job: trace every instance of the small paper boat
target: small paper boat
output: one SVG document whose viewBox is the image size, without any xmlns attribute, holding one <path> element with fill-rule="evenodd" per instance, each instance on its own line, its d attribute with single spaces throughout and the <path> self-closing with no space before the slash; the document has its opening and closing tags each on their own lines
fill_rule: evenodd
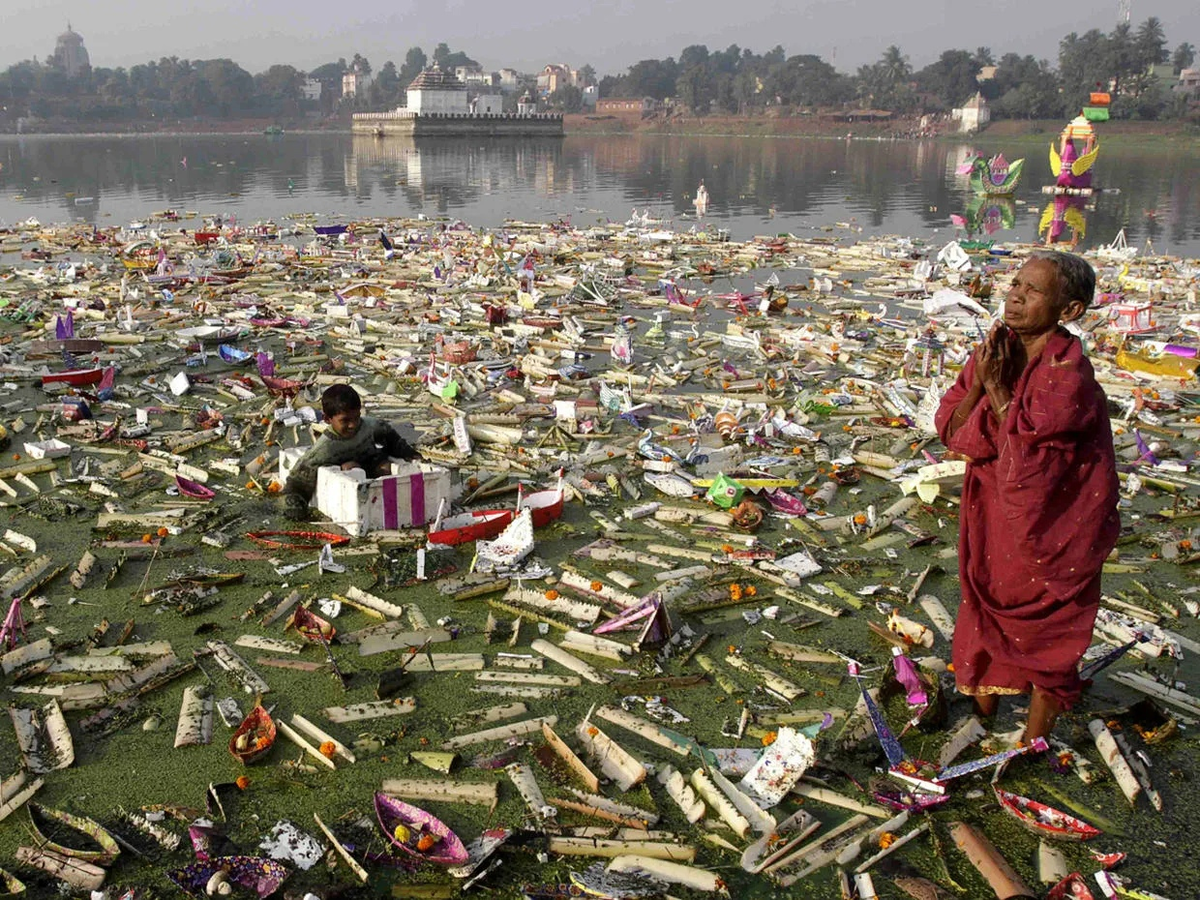
<svg viewBox="0 0 1200 900">
<path fill-rule="evenodd" d="M 84 369 L 75 369 L 43 375 L 41 379 L 43 387 L 50 384 L 65 384 L 73 386 L 85 386 L 99 383 L 104 376 L 104 370 L 99 367 Z"/>
<path fill-rule="evenodd" d="M 227 363 L 234 365 L 244 365 L 254 358 L 254 354 L 248 351 L 242 350 L 228 344 L 220 344 L 218 347 L 218 353 L 221 359 Z"/>
<path fill-rule="evenodd" d="M 270 375 L 260 375 L 262 382 L 272 396 L 291 398 L 307 387 L 307 383 Z"/>
<path fill-rule="evenodd" d="M 347 224 L 338 224 L 327 226 L 314 226 L 314 230 L 317 235 L 328 236 L 333 236 L 343 234 L 349 230 Z"/>
<path fill-rule="evenodd" d="M 509 509 L 496 509 L 492 510 L 469 511 L 440 520 L 431 527 L 428 537 L 429 544 L 444 546 L 455 546 L 474 540 L 484 540 L 493 538 L 512 522 L 515 515 L 514 511 Z"/>
<path fill-rule="evenodd" d="M 265 898 L 276 892 L 291 872 L 280 863 L 266 857 L 234 856 L 212 858 L 187 865 L 180 869 L 167 871 L 168 878 L 190 896 L 206 897 L 206 888 L 214 875 L 223 871 L 230 883 L 254 892 L 260 898 Z"/>
<path fill-rule="evenodd" d="M 39 849 L 52 851 L 69 857 L 103 866 L 107 866 L 120 855 L 120 847 L 109 832 L 92 819 L 29 802 L 27 806 Z M 50 840 L 43 831 L 41 825 L 53 824 L 52 834 L 59 835 L 66 829 L 87 836 L 93 840 L 99 849 L 83 849 L 72 847 Z"/>
<path fill-rule="evenodd" d="M 325 545 L 340 546 L 350 543 L 350 536 L 329 533 L 306 531 L 262 531 L 246 533 L 246 537 L 261 546 L 273 549 L 300 550 L 319 549 Z"/>
<path fill-rule="evenodd" d="M 1040 836 L 1059 840 L 1080 841 L 1087 840 L 1102 833 L 1099 829 L 1075 817 L 1034 800 L 1006 791 L 993 784 L 994 792 L 1002 808 L 1027 829 Z"/>
<path fill-rule="evenodd" d="M 208 500 L 212 499 L 215 495 L 214 491 L 199 483 L 183 477 L 177 474 L 175 477 L 176 484 L 179 490 L 182 495 L 196 499 Z"/>
<path fill-rule="evenodd" d="M 785 515 L 796 516 L 803 516 L 807 514 L 808 510 L 803 500 L 781 489 L 772 489 L 764 492 L 764 496 L 774 510 Z"/>
<path fill-rule="evenodd" d="M 56 459 L 69 455 L 71 451 L 71 445 L 58 439 L 51 439 L 47 441 L 35 442 L 25 442 L 24 448 L 27 455 L 33 459 Z"/>
<path fill-rule="evenodd" d="M 172 336 L 173 340 L 178 343 L 195 343 L 203 345 L 220 344 L 237 337 L 239 333 L 239 328 L 206 325 L 185 328 L 175 331 Z"/>
<path fill-rule="evenodd" d="M 277 736 L 277 727 L 269 713 L 260 705 L 256 705 L 237 727 L 229 742 L 229 753 L 244 764 L 249 764 L 265 756 L 273 746 Z"/>
<path fill-rule="evenodd" d="M 543 527 L 560 518 L 563 512 L 565 496 L 563 486 L 562 474 L 560 469 L 558 485 L 553 489 L 539 491 L 526 495 L 518 493 L 518 510 L 526 508 L 531 511 L 533 527 L 538 528 Z"/>
<path fill-rule="evenodd" d="M 643 475 L 643 480 L 658 491 L 668 496 L 680 498 L 690 498 L 694 496 L 697 488 L 689 481 L 680 475 L 669 473 L 656 473 L 648 472 Z"/>
<path fill-rule="evenodd" d="M 476 567 L 479 571 L 488 572 L 501 568 L 514 566 L 526 558 L 534 549 L 532 512 L 527 508 L 520 511 L 510 524 L 497 537 L 494 541 L 481 540 L 476 543 Z"/>
<path fill-rule="evenodd" d="M 327 643 L 336 635 L 336 629 L 331 623 L 302 606 L 298 606 L 295 611 L 289 623 L 289 627 L 294 627 L 301 635 L 310 640 Z"/>
<path fill-rule="evenodd" d="M 467 862 L 469 858 L 467 851 L 459 838 L 441 821 L 429 813 L 382 792 L 375 792 L 374 803 L 379 824 L 390 843 L 408 855 L 421 860 L 443 866 L 458 866 Z"/>
</svg>

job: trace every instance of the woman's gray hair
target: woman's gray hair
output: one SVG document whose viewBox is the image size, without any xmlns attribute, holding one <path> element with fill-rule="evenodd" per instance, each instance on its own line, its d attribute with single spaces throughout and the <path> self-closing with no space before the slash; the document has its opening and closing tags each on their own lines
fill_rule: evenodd
<svg viewBox="0 0 1200 900">
<path fill-rule="evenodd" d="M 1090 307 L 1094 298 L 1096 282 L 1095 272 L 1091 264 L 1080 256 L 1062 251 L 1048 250 L 1040 250 L 1033 253 L 1030 258 L 1046 260 L 1054 266 L 1058 277 L 1060 294 L 1066 301 L 1077 300 L 1083 303 L 1085 308 Z"/>
</svg>

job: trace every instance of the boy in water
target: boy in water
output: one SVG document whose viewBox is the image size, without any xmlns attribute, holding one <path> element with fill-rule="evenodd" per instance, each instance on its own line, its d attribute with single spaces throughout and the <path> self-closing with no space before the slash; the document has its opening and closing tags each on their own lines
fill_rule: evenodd
<svg viewBox="0 0 1200 900">
<path fill-rule="evenodd" d="M 323 414 L 329 428 L 294 466 L 283 489 L 285 500 L 285 513 L 289 518 L 302 520 L 308 517 L 308 507 L 316 488 L 318 468 L 338 464 L 343 470 L 364 469 L 369 479 L 389 474 L 389 459 L 394 458 L 409 460 L 417 458 L 417 452 L 390 424 L 375 418 L 362 416 L 362 400 L 350 385 L 336 384 L 325 390 L 321 398 Z"/>
</svg>

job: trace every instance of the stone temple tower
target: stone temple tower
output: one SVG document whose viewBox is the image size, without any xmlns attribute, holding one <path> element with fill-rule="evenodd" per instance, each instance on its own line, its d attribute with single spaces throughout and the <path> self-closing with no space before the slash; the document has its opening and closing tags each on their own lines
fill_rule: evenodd
<svg viewBox="0 0 1200 900">
<path fill-rule="evenodd" d="M 69 76 L 75 76 L 84 68 L 90 65 L 88 52 L 83 44 L 83 39 L 78 33 L 74 32 L 68 22 L 67 31 L 58 36 L 55 50 L 50 60 L 51 64 L 63 70 Z"/>
</svg>

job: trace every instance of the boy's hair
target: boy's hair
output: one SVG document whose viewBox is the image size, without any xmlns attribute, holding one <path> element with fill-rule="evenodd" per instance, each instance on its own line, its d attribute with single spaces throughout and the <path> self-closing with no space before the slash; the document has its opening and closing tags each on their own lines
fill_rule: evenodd
<svg viewBox="0 0 1200 900">
<path fill-rule="evenodd" d="M 326 420 L 343 413 L 362 409 L 361 399 L 353 387 L 347 384 L 334 384 L 326 389 L 321 396 L 322 412 Z"/>
</svg>

